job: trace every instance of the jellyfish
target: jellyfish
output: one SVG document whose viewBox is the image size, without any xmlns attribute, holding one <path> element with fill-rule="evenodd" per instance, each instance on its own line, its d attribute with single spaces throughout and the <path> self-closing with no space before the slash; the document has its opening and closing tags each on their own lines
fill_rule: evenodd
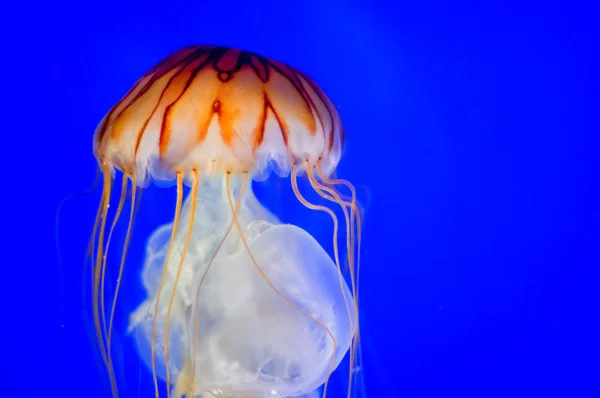
<svg viewBox="0 0 600 398">
<path fill-rule="evenodd" d="M 129 316 L 129 330 L 142 361 L 152 373 L 156 398 L 160 394 L 159 383 L 166 383 L 166 397 L 229 397 L 234 398 L 320 396 L 326 396 L 329 378 L 345 356 L 349 357 L 348 398 L 352 393 L 352 382 L 359 346 L 358 276 L 360 261 L 361 210 L 352 183 L 334 176 L 345 142 L 341 118 L 328 96 L 310 77 L 292 66 L 251 52 L 219 46 L 194 45 L 175 51 L 143 75 L 99 123 L 94 135 L 93 150 L 102 178 L 103 186 L 91 243 L 92 303 L 95 334 L 114 397 L 118 397 L 112 350 L 114 316 L 131 235 L 142 191 L 149 186 L 176 187 L 173 221 L 156 229 L 146 240 L 145 255 L 140 275 L 147 297 Z M 263 182 L 273 175 L 289 182 L 298 201 L 310 210 L 329 214 L 333 225 L 332 256 L 313 236 L 298 226 L 283 222 L 256 197 L 252 185 Z M 129 220 L 113 297 L 106 297 L 107 259 L 116 222 L 127 212 Z M 122 187 L 111 225 L 107 222 L 116 172 L 122 173 Z M 313 192 L 323 199 L 322 203 L 311 202 L 301 191 L 297 180 L 306 179 Z M 131 195 L 131 210 L 125 211 L 125 197 Z M 348 266 L 349 277 L 344 277 L 343 262 Z M 333 207 L 344 215 L 339 219 Z"/>
</svg>

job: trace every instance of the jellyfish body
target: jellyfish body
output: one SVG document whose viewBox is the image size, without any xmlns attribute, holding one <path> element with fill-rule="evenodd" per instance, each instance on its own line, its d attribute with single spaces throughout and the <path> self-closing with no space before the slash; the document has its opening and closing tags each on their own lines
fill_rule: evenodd
<svg viewBox="0 0 600 398">
<path fill-rule="evenodd" d="M 166 381 L 168 395 L 192 397 L 290 397 L 313 393 L 322 385 L 326 394 L 328 378 L 349 350 L 351 372 L 358 342 L 358 296 L 356 268 L 360 246 L 360 215 L 353 187 L 348 181 L 329 178 L 341 157 L 344 136 L 339 115 L 327 96 L 311 79 L 294 68 L 256 54 L 224 47 L 190 46 L 174 53 L 144 75 L 100 123 L 94 136 L 94 151 L 104 175 L 104 188 L 94 232 L 95 261 L 92 265 L 96 332 L 111 381 L 113 396 L 118 394 L 111 357 L 111 330 L 119 283 L 108 318 L 104 295 L 106 257 L 114 223 L 105 242 L 107 213 L 110 201 L 114 168 L 126 175 L 114 222 L 120 217 L 129 178 L 134 193 L 152 183 L 177 185 L 177 198 L 173 223 L 158 228 L 147 241 L 142 281 L 148 297 L 130 316 L 130 329 L 141 357 L 152 372 L 158 398 L 158 379 Z M 283 224 L 258 201 L 252 190 L 251 181 L 262 181 L 274 172 L 281 177 L 289 177 L 298 200 L 312 210 L 329 212 L 334 223 L 333 260 L 311 235 L 295 225 Z M 296 178 L 304 174 L 317 194 L 342 208 L 346 224 L 346 257 L 350 266 L 350 287 L 345 280 L 340 269 L 341 255 L 337 244 L 338 218 L 329 208 L 308 202 L 299 191 Z M 125 248 L 118 277 L 122 276 L 135 211 L 132 204 Z M 344 199 L 336 188 L 348 186 L 352 197 Z M 183 183 L 192 187 L 184 204 Z M 349 381 L 348 397 L 353 388 Z"/>
<path fill-rule="evenodd" d="M 344 136 L 341 122 L 337 111 L 329 99 L 315 83 L 301 72 L 282 63 L 249 52 L 221 47 L 193 46 L 176 52 L 161 62 L 138 81 L 126 96 L 106 115 L 97 128 L 94 139 L 94 154 L 125 173 L 136 174 L 138 184 L 143 186 L 151 181 L 174 180 L 178 170 L 189 176 L 191 169 L 203 174 L 216 172 L 247 173 L 258 180 L 264 178 L 273 170 L 285 177 L 294 164 L 302 172 L 305 160 L 314 167 L 319 159 L 324 175 L 330 175 L 340 160 Z"/>
</svg>

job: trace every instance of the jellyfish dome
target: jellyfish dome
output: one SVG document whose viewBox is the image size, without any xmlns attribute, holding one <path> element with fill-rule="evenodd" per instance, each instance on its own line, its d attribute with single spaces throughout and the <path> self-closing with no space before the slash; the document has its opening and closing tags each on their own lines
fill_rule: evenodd
<svg viewBox="0 0 600 398">
<path fill-rule="evenodd" d="M 335 168 L 340 159 L 344 136 L 342 125 L 337 110 L 321 89 L 303 73 L 282 63 L 249 52 L 221 47 L 193 46 L 176 52 L 151 69 L 103 119 L 97 129 L 94 138 L 94 152 L 97 158 L 127 173 L 136 174 L 138 184 L 146 184 L 151 178 L 155 180 L 174 179 L 178 171 L 188 175 L 194 170 L 201 174 L 216 171 L 235 173 L 249 173 L 255 178 L 264 178 L 271 170 L 285 176 L 295 164 L 300 172 L 307 162 L 314 168 L 318 160 L 325 175 L 329 175 Z"/>
<path fill-rule="evenodd" d="M 110 376 L 113 395 L 119 395 L 111 356 L 111 332 L 118 291 L 106 304 L 103 297 L 106 262 L 112 230 L 121 212 L 130 180 L 132 197 L 128 231 L 119 274 L 123 273 L 130 232 L 136 213 L 133 203 L 138 192 L 152 184 L 177 187 L 173 222 L 156 229 L 147 239 L 141 278 L 147 297 L 130 316 L 129 330 L 142 360 L 152 374 L 157 398 L 161 383 L 166 383 L 167 396 L 252 398 L 314 396 L 319 388 L 327 389 L 328 379 L 348 352 L 352 369 L 358 333 L 358 302 L 354 261 L 360 220 L 354 189 L 349 182 L 331 177 L 341 157 L 345 137 L 338 112 L 322 89 L 305 74 L 292 67 L 260 55 L 236 49 L 213 46 L 191 46 L 173 53 L 147 72 L 105 116 L 95 131 L 93 150 L 105 179 L 95 230 L 98 242 L 93 266 L 94 319 L 101 352 Z M 298 226 L 283 223 L 255 197 L 251 183 L 266 180 L 272 173 L 289 180 L 297 199 L 309 209 L 330 213 L 334 224 L 333 259 L 315 238 Z M 347 249 L 344 258 L 337 244 L 338 218 L 329 207 L 310 203 L 300 192 L 297 179 L 306 178 L 315 192 L 344 213 Z M 106 226 L 115 170 L 123 173 L 123 185 L 112 228 Z M 340 263 L 346 258 L 350 266 L 350 285 L 343 276 Z M 352 192 L 348 199 L 337 191 L 344 185 Z M 191 187 L 184 200 L 184 185 Z"/>
</svg>

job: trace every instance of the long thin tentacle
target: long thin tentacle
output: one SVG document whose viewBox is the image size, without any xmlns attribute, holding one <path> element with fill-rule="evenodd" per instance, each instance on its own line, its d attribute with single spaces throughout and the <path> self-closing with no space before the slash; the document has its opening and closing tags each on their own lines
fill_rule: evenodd
<svg viewBox="0 0 600 398">
<path fill-rule="evenodd" d="M 84 261 L 84 266 L 82 270 L 82 283 L 81 296 L 82 300 L 83 316 L 86 326 L 89 322 L 89 316 L 87 310 L 89 303 L 87 293 L 88 282 L 92 289 L 92 312 L 94 311 L 95 287 L 95 278 L 94 280 L 96 266 L 95 257 L 97 235 L 104 206 L 105 194 L 103 189 L 101 195 L 87 249 Z M 91 345 L 98 344 L 99 340 L 95 321 L 94 324 L 94 329 L 92 333 L 88 328 L 88 339 L 89 337 Z M 99 349 L 104 366 L 105 368 L 108 362 L 104 360 L 104 346 L 100 344 Z M 98 363 L 98 368 L 102 367 L 102 365 Z M 93 354 L 97 354 L 95 350 Z M 96 356 L 96 361 L 99 361 Z M 88 266 L 88 260 L 89 262 L 89 269 Z"/>
<path fill-rule="evenodd" d="M 341 269 L 339 257 L 339 251 L 337 238 L 338 234 L 339 223 L 335 214 L 332 210 L 324 206 L 309 203 L 301 194 L 298 188 L 296 173 L 295 173 L 295 167 L 292 172 L 293 176 L 292 179 L 293 189 L 300 202 L 306 207 L 312 210 L 322 211 L 328 213 L 332 219 L 334 224 L 333 240 L 334 256 L 338 273 L 338 277 L 341 289 L 348 314 L 351 329 L 353 328 L 353 324 L 350 306 L 344 293 L 344 281 Z M 313 184 L 314 177 L 310 165 L 306 161 L 306 167 L 310 182 Z M 314 189 L 319 192 L 313 185 Z"/>
<path fill-rule="evenodd" d="M 190 218 L 187 232 L 175 281 L 168 307 L 165 330 L 165 352 L 166 374 L 167 398 L 170 398 L 171 385 L 170 380 L 169 365 L 169 339 L 170 317 L 179 281 L 188 249 L 192 234 L 195 215 L 199 181 L 198 180 L 198 170 L 192 170 L 193 181 L 192 182 L 191 199 Z"/>
<path fill-rule="evenodd" d="M 356 233 L 356 249 L 353 240 L 351 250 L 352 256 L 348 258 L 353 260 L 356 252 L 356 265 L 351 260 L 350 265 L 351 276 L 355 267 L 356 269 L 356 276 L 353 285 L 355 285 L 355 293 L 354 298 L 356 310 L 358 314 L 360 289 L 361 251 L 362 225 L 362 210 L 358 204 L 356 191 L 353 185 L 349 181 L 335 178 L 331 179 L 324 175 L 320 161 L 317 161 L 317 171 L 321 179 L 326 183 L 335 187 L 341 185 L 345 186 L 350 190 L 351 194 L 350 204 L 346 200 L 343 205 L 351 207 L 351 232 L 353 239 Z M 357 327 L 353 341 L 353 351 L 356 356 L 360 346 L 360 323 L 357 316 Z M 356 221 L 356 228 L 353 227 Z M 356 361 L 361 361 L 358 357 Z M 351 392 L 349 388 L 349 394 Z"/>
<path fill-rule="evenodd" d="M 114 294 L 113 299 L 109 321 L 108 332 L 107 350 L 109 363 L 112 368 L 112 363 L 111 344 L 112 340 L 113 324 L 117 300 L 123 275 L 124 267 L 132 233 L 136 207 L 136 192 L 137 192 L 135 175 L 131 177 L 132 191 L 130 214 L 128 226 L 123 250 Z"/>
<path fill-rule="evenodd" d="M 120 218 L 126 197 L 128 177 L 123 174 L 121 193 L 118 205 L 108 236 L 102 261 L 100 287 L 100 307 L 102 323 L 106 336 L 106 347 L 109 377 L 110 377 L 113 388 L 113 398 L 118 398 L 118 389 L 116 385 L 116 379 L 111 359 L 109 338 L 110 332 L 107 326 L 105 306 L 105 287 L 108 255 L 111 241 L 117 223 Z"/>
<path fill-rule="evenodd" d="M 105 330 L 103 330 L 100 318 L 100 310 L 99 306 L 100 294 L 100 283 L 102 267 L 104 255 L 104 238 L 112 186 L 112 180 L 109 167 L 105 162 L 103 168 L 104 182 L 101 203 L 101 215 L 99 224 L 98 240 L 95 265 L 93 271 L 94 276 L 93 285 L 93 310 L 94 322 L 96 329 L 96 333 L 101 352 L 102 357 L 110 376 L 111 375 L 105 343 Z M 114 396 L 116 396 L 116 386 L 111 376 L 111 388 Z"/>
<path fill-rule="evenodd" d="M 266 277 L 256 262 L 252 256 L 252 258 L 256 267 L 257 267 L 265 279 L 280 296 L 282 299 L 315 322 L 319 324 L 329 335 L 333 339 L 333 349 L 331 365 L 323 387 L 323 398 L 326 398 L 329 380 L 335 368 L 335 358 L 337 350 L 337 341 L 328 327 L 320 321 L 313 317 L 294 305 L 274 287 Z M 293 190 L 298 200 L 305 205 L 313 206 L 306 201 L 299 191 L 297 183 L 297 172 L 295 164 L 292 168 L 291 181 Z M 336 229 L 335 234 L 337 237 L 337 224 L 333 227 Z M 339 268 L 339 257 L 337 257 L 337 263 Z M 347 304 L 347 309 L 349 312 L 349 308 Z M 337 246 L 337 238 L 335 243 Z M 250 253 L 249 248 L 248 251 Z"/>
<path fill-rule="evenodd" d="M 334 202 L 340 205 L 344 213 L 346 230 L 346 239 L 347 255 L 350 266 L 350 271 L 353 300 L 353 308 L 356 321 L 356 327 L 354 331 L 350 349 L 349 364 L 348 389 L 348 398 L 351 396 L 351 390 L 355 357 L 355 339 L 358 328 L 358 308 L 356 304 L 356 288 L 353 267 L 353 227 L 352 229 L 353 220 L 349 217 L 348 212 L 344 203 L 336 191 L 320 183 L 315 177 L 311 166 L 306 162 L 306 168 L 310 183 L 313 188 L 321 197 Z M 343 280 L 341 269 L 339 267 L 339 277 Z M 351 326 L 353 323 L 351 317 L 349 321 Z M 342 285 L 342 294 L 344 294 L 344 288 Z"/>
<path fill-rule="evenodd" d="M 161 293 L 163 288 L 174 243 L 179 224 L 180 219 L 183 195 L 183 172 L 177 172 L 177 197 L 175 213 L 169 247 L 163 268 L 163 272 L 161 277 L 161 281 L 158 290 L 151 334 L 151 362 L 155 392 L 155 397 L 159 398 L 159 390 L 156 369 L 156 363 L 155 340 L 157 321 Z"/>
</svg>

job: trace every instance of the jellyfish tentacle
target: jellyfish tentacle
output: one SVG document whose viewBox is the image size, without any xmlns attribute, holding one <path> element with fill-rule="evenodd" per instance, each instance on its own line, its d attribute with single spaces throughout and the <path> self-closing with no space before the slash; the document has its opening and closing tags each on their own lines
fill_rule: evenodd
<svg viewBox="0 0 600 398">
<path fill-rule="evenodd" d="M 347 211 L 346 204 L 341 198 L 338 192 L 334 189 L 321 184 L 315 177 L 312 168 L 307 163 L 307 174 L 311 185 L 317 194 L 325 199 L 340 205 L 344 214 L 346 225 L 346 243 L 348 248 L 347 255 L 350 265 L 353 261 L 353 252 L 352 250 L 354 246 L 353 232 L 353 213 L 349 216 Z M 353 297 L 355 294 L 354 275 L 351 271 L 351 280 L 353 291 Z"/>
<path fill-rule="evenodd" d="M 344 196 L 338 191 L 334 185 L 330 184 L 324 179 L 322 174 L 319 174 L 322 180 L 328 184 L 329 186 L 323 184 L 319 184 L 319 195 L 332 202 L 339 204 L 344 212 L 348 207 L 351 211 L 349 219 L 352 221 L 349 224 L 350 228 L 349 231 L 351 239 L 348 245 L 348 251 L 347 256 L 348 260 L 345 269 L 349 267 L 349 264 L 353 262 L 355 256 L 357 236 L 355 224 L 360 225 L 360 214 L 357 205 L 350 201 L 345 200 Z M 359 230 L 357 235 L 361 235 Z"/>
<path fill-rule="evenodd" d="M 236 202 L 235 210 L 233 211 L 232 220 L 227 229 L 223 237 L 217 246 L 210 259 L 199 283 L 195 298 L 196 308 L 198 307 L 200 290 L 211 267 L 222 246 L 229 235 L 235 223 L 236 217 L 240 210 L 242 199 L 247 182 L 247 178 L 244 178 L 240 190 L 238 198 Z M 197 315 L 195 317 L 194 338 L 193 349 L 194 357 L 192 361 L 192 372 L 193 370 L 192 388 L 190 398 L 193 398 L 195 393 L 196 377 L 196 354 L 198 337 L 199 323 L 199 319 Z M 229 191 L 230 174 L 226 174 L 226 189 Z"/>
<path fill-rule="evenodd" d="M 244 238 L 244 242 L 253 262 L 265 280 L 285 302 L 292 306 L 318 324 L 324 329 L 333 341 L 334 346 L 333 351 L 331 365 L 323 387 L 323 398 L 326 398 L 327 391 L 329 380 L 335 368 L 335 354 L 337 350 L 337 342 L 330 329 L 320 321 L 308 314 L 304 311 L 296 306 L 292 303 L 276 289 L 276 288 L 268 279 L 264 273 L 259 267 L 251 253 Z M 291 181 L 293 190 L 298 200 L 309 208 L 315 205 L 310 204 L 301 194 L 298 188 L 297 181 L 297 172 L 295 164 L 291 171 Z M 344 293 L 344 300 L 349 313 L 349 307 Z M 339 259 L 336 253 L 337 265 L 339 271 Z M 337 224 L 334 224 L 334 229 L 337 229 Z M 238 222 L 238 226 L 241 234 L 241 229 Z M 335 244 L 337 247 L 337 238 Z"/>
<path fill-rule="evenodd" d="M 343 288 L 344 281 L 339 260 L 339 251 L 337 239 L 338 231 L 338 226 L 339 224 L 337 218 L 331 209 L 324 206 L 310 204 L 306 199 L 302 198 L 301 202 L 309 208 L 326 212 L 331 216 L 334 223 L 333 243 L 334 249 L 334 255 L 336 259 L 336 265 L 338 269 L 338 275 L 340 282 L 340 286 L 343 292 L 344 286 Z M 328 199 L 328 197 L 322 193 L 321 189 L 329 190 L 329 188 L 319 184 L 314 177 L 314 174 L 311 166 L 306 160 L 305 164 L 309 181 L 314 190 L 323 198 Z M 350 313 L 350 307 L 344 294 L 344 298 L 348 312 L 350 328 L 352 329 L 353 324 L 352 317 Z M 346 209 L 342 206 L 345 215 L 347 235 L 347 239 L 349 239 L 348 215 Z M 352 293 L 354 297 L 355 292 L 353 288 Z M 355 307 L 353 312 L 356 312 Z M 351 278 L 353 283 L 353 278 Z"/>
<path fill-rule="evenodd" d="M 307 162 L 307 174 L 311 185 L 317 194 L 324 198 L 340 205 L 344 214 L 346 225 L 346 235 L 347 255 L 351 272 L 350 271 L 353 299 L 353 308 L 356 321 L 356 326 L 350 349 L 349 364 L 348 389 L 348 398 L 350 397 L 355 357 L 355 344 L 354 344 L 359 326 L 358 309 L 356 301 L 356 287 L 353 269 L 353 228 L 351 228 L 353 221 L 351 221 L 343 201 L 335 190 L 320 183 L 315 177 L 311 166 Z M 340 276 L 342 279 L 341 269 L 340 267 Z M 350 325 L 352 321 L 350 317 Z"/>
<path fill-rule="evenodd" d="M 137 191 L 134 196 L 132 193 L 132 203 L 135 202 L 134 216 L 134 220 L 136 220 L 139 209 L 141 205 L 141 201 L 143 194 L 144 190 L 141 188 L 137 188 L 136 191 Z M 138 177 L 134 174 L 131 175 L 132 182 L 132 186 L 137 187 L 138 182 L 137 178 Z M 135 221 L 132 227 L 132 232 L 133 234 L 133 229 L 135 229 Z"/>
<path fill-rule="evenodd" d="M 167 312 L 165 331 L 165 354 L 166 374 L 167 398 L 170 398 L 170 388 L 171 388 L 169 368 L 169 338 L 170 316 L 175 297 L 177 285 L 178 285 L 186 255 L 190 243 L 193 227 L 195 215 L 199 181 L 198 176 L 198 172 L 195 168 L 192 172 L 191 208 L 190 213 L 190 218 L 182 253 L 175 280 L 173 291 L 171 295 Z"/>
<path fill-rule="evenodd" d="M 317 163 L 317 170 L 322 180 L 326 183 L 334 186 L 339 185 L 344 185 L 351 191 L 351 211 L 355 213 L 356 221 L 357 248 L 356 253 L 357 257 L 356 272 L 359 273 L 360 265 L 360 252 L 361 238 L 363 211 L 357 200 L 356 190 L 352 183 L 346 180 L 336 178 L 330 179 L 323 173 L 320 160 Z M 358 292 L 358 285 L 357 290 Z"/>
<path fill-rule="evenodd" d="M 340 204 L 344 207 L 348 207 L 351 211 L 350 218 L 351 221 L 350 226 L 350 236 L 353 238 L 351 242 L 352 245 L 349 248 L 348 254 L 354 258 L 355 250 L 355 241 L 354 239 L 356 235 L 355 224 L 355 217 L 359 219 L 360 217 L 360 210 L 356 201 L 356 197 L 354 187 L 348 182 L 348 186 L 351 192 L 351 196 L 348 200 L 348 197 L 337 190 L 335 185 L 341 185 L 340 180 L 330 179 L 323 173 L 320 158 L 316 164 L 317 173 L 323 182 L 329 185 L 329 188 L 336 192 L 337 194 L 342 200 Z M 325 196 L 327 200 L 334 202 L 338 202 L 329 196 Z"/>
<path fill-rule="evenodd" d="M 92 288 L 92 303 L 94 302 L 95 291 L 94 290 L 94 280 L 96 263 L 95 262 L 96 240 L 102 214 L 104 196 L 104 192 L 102 191 L 96 214 L 95 219 L 84 259 L 84 267 L 82 270 L 82 279 L 84 279 L 81 290 L 82 308 L 87 309 L 89 303 L 87 293 L 87 281 Z M 96 326 L 94 321 L 94 330 L 86 329 L 89 338 L 92 346 L 99 343 L 98 335 L 96 332 Z M 89 313 L 84 309 L 83 314 L 87 326 L 89 323 Z M 102 359 L 105 365 L 103 354 L 103 348 L 102 344 L 99 344 L 99 348 Z M 99 363 L 96 365 L 100 368 L 103 366 Z M 89 274 L 87 264 L 89 260 Z M 99 175 L 102 174 L 102 169 L 100 169 Z M 94 359 L 98 361 L 97 355 Z M 84 280 L 89 277 L 89 281 Z M 92 313 L 94 308 L 92 305 Z M 98 354 L 94 350 L 94 354 Z M 99 176 L 97 181 L 100 181 Z"/>
<path fill-rule="evenodd" d="M 356 230 L 355 228 L 357 251 L 356 249 L 357 263 L 357 268 L 356 272 L 358 272 L 360 253 L 360 248 L 362 225 L 362 210 L 358 202 L 355 188 L 349 181 L 335 178 L 331 179 L 329 178 L 323 173 L 320 160 L 317 163 L 317 172 L 321 179 L 327 184 L 332 185 L 335 191 L 335 186 L 344 185 L 351 191 L 350 204 L 344 196 L 338 193 L 339 196 L 344 199 L 344 204 L 351 208 L 352 227 L 354 228 L 354 224 L 356 221 Z M 356 252 L 353 251 L 353 257 Z"/>
<path fill-rule="evenodd" d="M 106 226 L 108 210 L 110 205 L 110 199 L 112 187 L 112 180 L 109 167 L 107 163 L 103 163 L 103 174 L 104 178 L 102 196 L 100 207 L 101 211 L 100 215 L 98 237 L 98 243 L 96 251 L 96 261 L 93 267 L 93 313 L 96 332 L 103 360 L 107 369 L 111 376 L 108 360 L 105 343 L 105 336 L 106 330 L 103 330 L 100 318 L 100 310 L 99 306 L 100 294 L 100 282 L 104 252 L 104 238 Z M 113 378 L 111 377 L 111 390 L 116 397 L 116 387 Z"/>
<path fill-rule="evenodd" d="M 183 179 L 184 177 L 182 171 L 177 171 L 177 197 L 175 213 L 172 232 L 171 235 L 169 247 L 166 256 L 160 283 L 158 288 L 151 335 L 151 364 L 155 389 L 155 397 L 159 398 L 159 392 L 158 381 L 156 371 L 155 339 L 158 313 L 158 309 L 160 301 L 160 297 L 162 290 L 165 281 L 171 254 L 173 248 L 181 214 L 182 201 L 183 197 Z"/>
<path fill-rule="evenodd" d="M 114 372 L 112 366 L 110 351 L 110 345 L 108 335 L 111 333 L 107 327 L 105 301 L 105 287 L 107 263 L 108 256 L 110 245 L 114 231 L 122 212 L 127 193 L 127 188 L 128 178 L 125 173 L 122 177 L 122 184 L 120 197 L 118 205 L 107 239 L 102 261 L 100 285 L 100 307 L 102 322 L 106 335 L 107 356 L 109 377 L 111 378 L 111 383 L 116 383 Z"/>
<path fill-rule="evenodd" d="M 355 279 L 356 293 L 354 297 L 356 307 L 358 310 L 359 306 L 360 285 L 361 255 L 362 221 L 362 210 L 359 205 L 357 199 L 356 191 L 352 183 L 346 180 L 336 178 L 330 179 L 323 173 L 320 160 L 317 163 L 317 171 L 320 177 L 324 182 L 333 186 L 340 185 L 346 186 L 351 191 L 351 203 L 344 202 L 351 207 L 351 212 L 352 226 L 353 228 L 356 221 L 356 229 L 352 228 L 356 233 L 356 248 L 352 244 L 352 258 L 356 253 L 356 260 L 355 269 L 356 277 Z M 360 351 L 360 329 L 357 327 L 355 337 L 353 343 L 353 350 L 356 355 L 357 347 Z M 350 264 L 350 271 L 353 272 L 354 268 L 354 264 Z M 357 326 L 359 323 L 357 316 Z M 354 232 L 352 232 L 352 236 L 354 237 Z"/>
<path fill-rule="evenodd" d="M 136 214 L 136 205 L 140 202 L 136 202 L 136 194 L 137 190 L 136 185 L 136 180 L 135 176 L 128 176 L 128 179 L 131 179 L 132 191 L 130 214 L 129 221 L 124 246 L 122 253 L 121 261 L 117 278 L 115 290 L 113 297 L 113 301 L 109 320 L 107 346 L 108 360 L 114 372 L 114 368 L 112 366 L 111 343 L 112 339 L 113 324 L 115 312 L 121 281 L 123 275 L 124 267 L 129 246 L 134 222 Z"/>
<path fill-rule="evenodd" d="M 340 283 L 340 287 L 344 292 L 344 282 L 339 259 L 339 251 L 337 239 L 339 226 L 339 223 L 335 214 L 332 210 L 324 206 L 312 204 L 305 199 L 300 192 L 297 183 L 297 176 L 294 165 L 292 169 L 292 187 L 299 201 L 306 207 L 312 210 L 322 211 L 328 213 L 332 218 L 334 224 L 333 241 L 334 255 L 336 266 L 338 270 L 338 277 Z M 349 319 L 350 328 L 352 329 L 353 327 L 352 317 L 349 304 L 345 295 L 343 295 Z M 312 171 L 310 165 L 306 161 L 306 169 L 310 180 Z"/>
<path fill-rule="evenodd" d="M 104 187 L 101 195 L 101 199 L 97 211 L 94 224 L 92 230 L 86 254 L 86 260 L 89 258 L 91 262 L 92 269 L 95 269 L 95 265 L 96 265 L 94 256 L 95 252 L 96 244 L 96 239 L 101 218 L 102 218 L 102 210 L 104 207 Z"/>
<path fill-rule="evenodd" d="M 353 220 L 351 226 L 353 231 L 352 234 L 353 238 L 356 234 L 356 245 L 358 246 L 355 251 L 354 244 L 352 254 L 360 258 L 360 246 L 362 226 L 362 214 L 363 210 L 358 202 L 355 188 L 349 181 L 335 178 L 332 179 L 327 177 L 322 170 L 321 162 L 320 159 L 317 163 L 317 172 L 321 179 L 327 184 L 331 185 L 332 187 L 344 201 L 343 204 L 351 209 L 351 219 Z M 346 186 L 350 190 L 351 194 L 350 199 L 340 193 L 336 190 L 336 186 L 340 185 Z M 357 257 L 357 268 L 356 272 L 358 273 L 359 262 Z M 356 222 L 356 228 L 354 227 Z"/>
</svg>

